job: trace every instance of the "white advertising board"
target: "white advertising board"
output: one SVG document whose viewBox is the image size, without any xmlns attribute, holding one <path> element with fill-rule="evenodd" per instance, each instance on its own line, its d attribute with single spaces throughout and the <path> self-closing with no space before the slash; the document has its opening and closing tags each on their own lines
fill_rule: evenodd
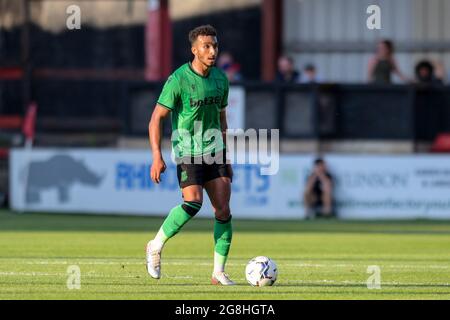
<svg viewBox="0 0 450 320">
<path fill-rule="evenodd" d="M 243 129 L 245 126 L 245 91 L 243 87 L 237 86 L 231 86 L 229 90 L 228 105 L 226 109 L 227 117 L 227 123 L 229 129 Z"/>
<path fill-rule="evenodd" d="M 166 215 L 171 208 L 183 202 L 178 184 L 175 165 L 170 161 L 170 154 L 165 154 L 167 169 L 159 186 L 152 183 L 149 177 L 149 167 L 151 163 L 151 154 L 146 150 L 136 151 L 73 149 L 35 149 L 29 154 L 21 149 L 14 149 L 11 154 L 10 177 L 11 205 L 14 210 L 56 212 L 113 213 L 139 215 Z M 441 155 L 383 156 L 340 155 L 327 155 L 325 159 L 334 178 L 335 194 L 339 217 L 343 219 L 415 219 L 419 218 L 450 219 L 450 157 Z M 304 211 L 301 197 L 307 176 L 311 170 L 314 157 L 310 155 L 281 155 L 278 174 L 262 176 L 259 165 L 233 165 L 234 175 L 232 186 L 231 209 L 234 218 L 267 219 L 304 219 Z M 205 191 L 204 203 L 199 216 L 212 216 L 212 208 Z"/>
</svg>

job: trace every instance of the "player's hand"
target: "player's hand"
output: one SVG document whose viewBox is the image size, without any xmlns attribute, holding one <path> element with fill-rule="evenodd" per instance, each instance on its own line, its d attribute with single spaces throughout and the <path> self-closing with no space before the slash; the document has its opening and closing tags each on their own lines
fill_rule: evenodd
<svg viewBox="0 0 450 320">
<path fill-rule="evenodd" d="M 317 179 L 318 179 L 318 175 L 315 169 L 310 175 L 308 179 L 310 182 L 311 180 L 311 183 Z"/>
<path fill-rule="evenodd" d="M 328 179 L 328 178 L 325 173 L 321 172 L 317 174 L 318 179 L 322 182 L 325 181 L 329 180 Z"/>
<path fill-rule="evenodd" d="M 161 175 L 166 169 L 166 165 L 163 159 L 161 158 L 155 158 L 153 162 L 151 167 L 150 174 L 152 181 L 158 184 L 160 183 L 161 179 Z"/>
</svg>

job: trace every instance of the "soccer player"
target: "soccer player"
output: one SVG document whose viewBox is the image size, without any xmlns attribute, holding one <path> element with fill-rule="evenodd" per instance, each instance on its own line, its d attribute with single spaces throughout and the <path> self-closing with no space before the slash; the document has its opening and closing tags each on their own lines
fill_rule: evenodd
<svg viewBox="0 0 450 320">
<path fill-rule="evenodd" d="M 216 31 L 211 25 L 203 25 L 190 31 L 189 38 L 194 59 L 178 68 L 166 81 L 153 112 L 149 126 L 149 138 L 152 151 L 153 161 L 150 174 L 153 181 L 159 183 L 166 166 L 161 153 L 161 132 L 162 120 L 171 113 L 172 121 L 172 145 L 177 163 L 177 175 L 184 202 L 171 210 L 153 240 L 148 242 L 146 252 L 147 270 L 151 277 L 157 279 L 161 278 L 161 252 L 166 242 L 180 231 L 185 224 L 200 210 L 203 200 L 203 188 L 205 189 L 213 207 L 215 216 L 214 233 L 214 269 L 212 273 L 212 284 L 231 285 L 235 284 L 224 271 L 232 239 L 232 228 L 229 204 L 231 192 L 232 167 L 226 160 L 226 136 L 227 124 L 225 107 L 228 103 L 228 94 L 229 86 L 227 78 L 223 71 L 214 66 L 218 53 L 218 44 Z"/>
</svg>

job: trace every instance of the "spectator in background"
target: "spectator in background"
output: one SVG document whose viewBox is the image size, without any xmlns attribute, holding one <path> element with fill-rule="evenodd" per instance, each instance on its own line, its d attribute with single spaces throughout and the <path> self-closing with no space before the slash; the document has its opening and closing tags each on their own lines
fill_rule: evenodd
<svg viewBox="0 0 450 320">
<path fill-rule="evenodd" d="M 286 83 L 299 83 L 301 79 L 300 78 L 300 74 L 296 69 L 295 71 L 294 62 L 292 58 L 288 56 L 281 56 L 278 60 L 278 68 L 276 76 L 276 80 L 277 82 Z"/>
<path fill-rule="evenodd" d="M 398 67 L 398 65 L 394 57 L 394 47 L 393 43 L 389 40 L 381 40 L 377 45 L 377 49 L 375 55 L 369 60 L 368 70 L 369 82 L 381 84 L 388 84 L 392 83 L 391 75 L 394 73 L 404 82 L 409 82 L 408 78 L 401 73 Z"/>
<path fill-rule="evenodd" d="M 224 71 L 227 76 L 227 77 L 230 82 L 240 81 L 242 80 L 242 76 L 240 72 L 241 67 L 240 64 L 236 63 L 231 53 L 227 52 L 223 52 L 219 57 L 218 59 L 217 66 Z"/>
<path fill-rule="evenodd" d="M 304 67 L 301 79 L 301 83 L 318 83 L 319 81 L 317 75 L 316 69 L 314 65 L 312 64 L 308 64 Z"/>
<path fill-rule="evenodd" d="M 440 85 L 444 84 L 443 83 L 443 79 L 437 77 L 435 73 L 435 68 L 432 63 L 428 60 L 423 60 L 419 62 L 418 62 L 415 68 L 416 81 L 421 84 Z"/>
<path fill-rule="evenodd" d="M 306 219 L 313 218 L 316 216 L 331 217 L 333 216 L 333 183 L 331 174 L 328 171 L 324 160 L 320 158 L 315 159 L 313 171 L 307 180 L 303 197 L 304 201 L 306 215 Z"/>
</svg>

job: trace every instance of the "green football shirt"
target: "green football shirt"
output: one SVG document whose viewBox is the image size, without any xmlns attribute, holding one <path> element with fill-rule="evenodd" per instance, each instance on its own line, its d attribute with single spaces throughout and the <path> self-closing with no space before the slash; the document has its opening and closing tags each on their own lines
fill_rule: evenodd
<svg viewBox="0 0 450 320">
<path fill-rule="evenodd" d="M 207 76 L 203 76 L 194 71 L 190 63 L 186 63 L 180 67 L 169 76 L 164 86 L 157 102 L 160 105 L 171 110 L 172 128 L 172 146 L 176 158 L 188 156 L 199 156 L 221 151 L 225 148 L 221 132 L 220 115 L 220 111 L 227 106 L 229 86 L 228 80 L 224 72 L 216 67 L 212 67 Z"/>
</svg>

